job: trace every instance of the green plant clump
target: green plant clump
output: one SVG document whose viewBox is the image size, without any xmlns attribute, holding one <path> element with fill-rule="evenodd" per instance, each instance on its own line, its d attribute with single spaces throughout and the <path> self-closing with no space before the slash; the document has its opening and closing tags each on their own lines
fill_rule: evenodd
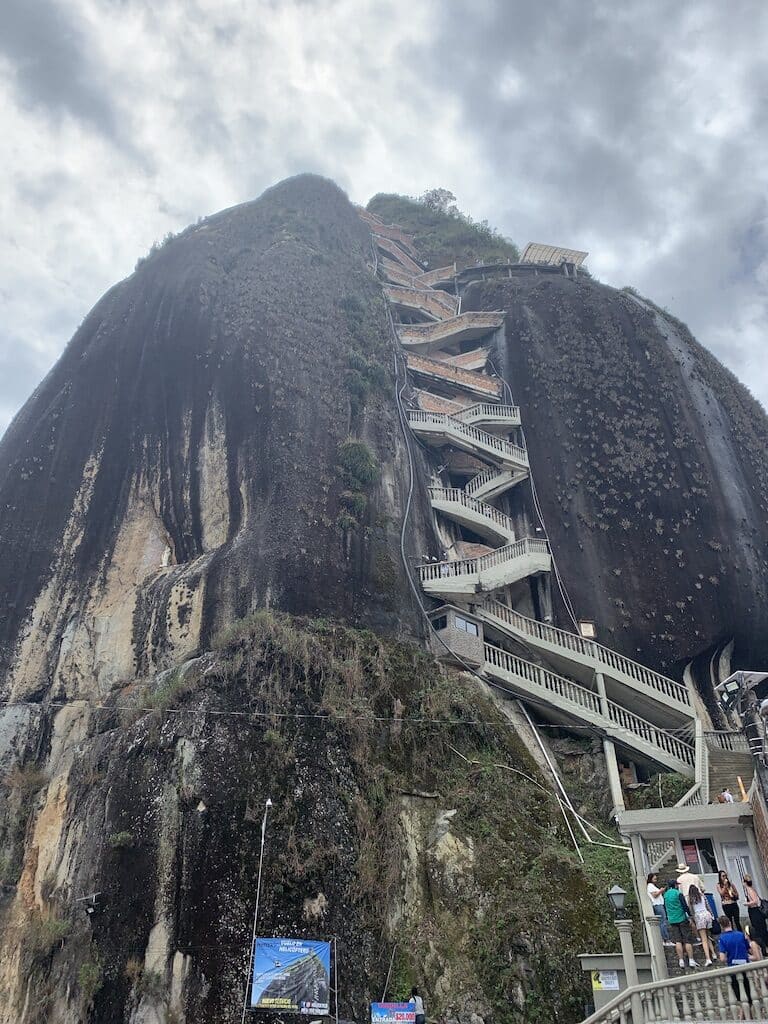
<svg viewBox="0 0 768 1024">
<path fill-rule="evenodd" d="M 103 972 L 101 964 L 94 950 L 92 950 L 93 959 L 87 961 L 81 964 L 78 970 L 77 975 L 78 984 L 84 1001 L 87 1006 L 91 1004 L 96 993 L 100 989 L 103 979 Z"/>
<path fill-rule="evenodd" d="M 129 831 L 122 831 L 110 834 L 108 842 L 111 848 L 116 849 L 127 849 L 132 847 L 135 841 L 133 833 Z"/>
<path fill-rule="evenodd" d="M 339 457 L 342 479 L 349 490 L 361 492 L 372 485 L 377 480 L 379 473 L 379 465 L 373 453 L 365 442 L 353 439 L 348 439 L 339 446 Z"/>
<path fill-rule="evenodd" d="M 378 194 L 369 201 L 367 209 L 387 223 L 397 225 L 414 238 L 415 245 L 421 256 L 434 268 L 447 266 L 456 261 L 459 269 L 474 264 L 479 260 L 486 263 L 510 261 L 517 262 L 520 254 L 516 245 L 489 226 L 487 222 L 476 223 L 467 215 L 462 213 L 455 207 L 443 207 L 396 194 Z"/>
</svg>

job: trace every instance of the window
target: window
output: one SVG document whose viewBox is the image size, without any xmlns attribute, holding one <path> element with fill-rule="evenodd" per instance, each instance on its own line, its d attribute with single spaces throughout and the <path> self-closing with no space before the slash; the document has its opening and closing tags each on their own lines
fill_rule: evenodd
<svg viewBox="0 0 768 1024">
<path fill-rule="evenodd" d="M 479 636 L 479 630 L 478 625 L 456 614 L 455 619 L 455 627 L 460 630 L 462 630 L 473 636 Z"/>
<path fill-rule="evenodd" d="M 444 630 L 447 626 L 447 615 L 443 615 L 438 617 L 431 620 L 433 630 L 438 631 Z"/>
<path fill-rule="evenodd" d="M 681 843 L 684 861 L 695 874 L 707 874 L 716 873 L 718 869 L 712 840 L 708 838 L 687 839 L 683 838 Z"/>
</svg>

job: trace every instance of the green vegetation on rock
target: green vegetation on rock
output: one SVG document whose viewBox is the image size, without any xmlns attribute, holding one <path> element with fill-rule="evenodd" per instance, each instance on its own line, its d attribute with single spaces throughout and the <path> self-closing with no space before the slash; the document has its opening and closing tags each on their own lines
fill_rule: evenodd
<svg viewBox="0 0 768 1024">
<path fill-rule="evenodd" d="M 477 262 L 511 261 L 516 262 L 519 258 L 519 251 L 516 245 L 489 226 L 485 221 L 477 223 L 454 207 L 440 208 L 406 196 L 379 193 L 369 201 L 367 209 L 381 218 L 385 223 L 397 225 L 413 236 L 416 247 L 431 268 L 443 267 L 456 262 L 460 269 Z"/>
</svg>

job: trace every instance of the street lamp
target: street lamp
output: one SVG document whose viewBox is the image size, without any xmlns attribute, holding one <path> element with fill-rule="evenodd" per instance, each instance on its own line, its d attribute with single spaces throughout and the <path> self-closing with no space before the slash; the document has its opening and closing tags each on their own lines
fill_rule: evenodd
<svg viewBox="0 0 768 1024">
<path fill-rule="evenodd" d="M 267 798 L 261 827 L 261 839 L 257 883 L 257 891 L 250 952 L 248 964 L 248 975 L 246 980 L 245 993 L 242 1013 L 241 1024 L 245 1024 L 251 977 L 252 964 L 255 951 L 257 924 L 259 910 L 261 882 L 266 830 L 268 814 L 273 805 L 271 798 Z"/>
<path fill-rule="evenodd" d="M 614 885 L 608 892 L 608 897 L 613 908 L 615 918 L 625 919 L 624 911 L 627 892 L 618 885 Z"/>
<path fill-rule="evenodd" d="M 636 986 L 638 982 L 638 977 L 632 938 L 632 920 L 625 916 L 625 902 L 627 891 L 615 884 L 607 893 L 614 912 L 614 923 L 619 933 L 621 951 L 625 975 L 628 987 Z"/>
</svg>

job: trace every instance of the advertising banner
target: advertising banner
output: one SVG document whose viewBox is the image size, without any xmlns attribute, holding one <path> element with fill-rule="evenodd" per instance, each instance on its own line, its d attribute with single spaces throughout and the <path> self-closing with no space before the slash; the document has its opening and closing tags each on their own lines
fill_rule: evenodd
<svg viewBox="0 0 768 1024">
<path fill-rule="evenodd" d="M 415 1003 L 381 1003 L 373 1002 L 371 1006 L 371 1024 L 415 1024 Z"/>
<path fill-rule="evenodd" d="M 256 939 L 250 1002 L 250 1008 L 266 1011 L 320 1015 L 329 1014 L 330 976 L 330 942 L 274 937 Z"/>
</svg>

